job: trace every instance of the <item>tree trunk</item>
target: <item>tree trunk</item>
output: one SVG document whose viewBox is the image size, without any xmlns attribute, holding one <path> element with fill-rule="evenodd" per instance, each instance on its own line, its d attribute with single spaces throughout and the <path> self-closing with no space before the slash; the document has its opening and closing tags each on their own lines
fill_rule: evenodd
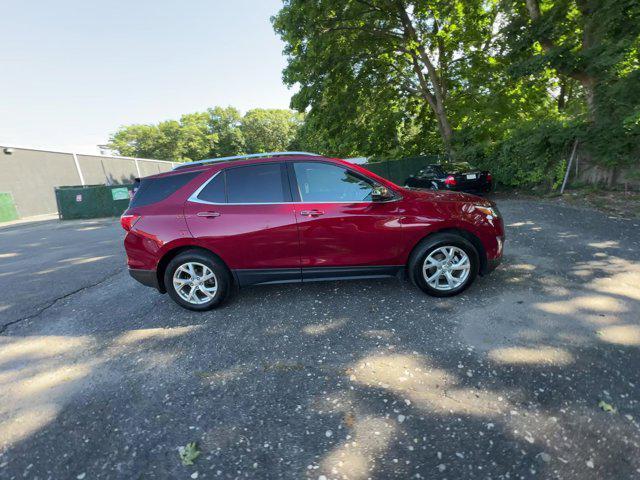
<svg viewBox="0 0 640 480">
<path fill-rule="evenodd" d="M 442 106 L 442 110 L 436 113 L 439 128 L 443 141 L 445 149 L 448 154 L 453 154 L 452 147 L 453 135 L 453 131 L 443 107 Z"/>
<path fill-rule="evenodd" d="M 440 100 L 430 91 L 428 83 L 424 75 L 416 58 L 414 58 L 413 63 L 414 71 L 418 78 L 422 97 L 423 97 L 436 117 L 440 134 L 442 139 L 445 150 L 447 154 L 453 154 L 452 150 L 453 130 L 448 119 L 444 105 L 441 99 Z"/>
<path fill-rule="evenodd" d="M 565 109 L 566 105 L 565 97 L 566 93 L 565 91 L 566 89 L 566 85 L 565 81 L 561 79 L 560 84 L 560 90 L 557 102 L 557 108 L 559 112 L 561 112 Z"/>
<path fill-rule="evenodd" d="M 594 77 L 584 74 L 579 76 L 580 82 L 585 92 L 585 98 L 587 106 L 588 113 L 588 117 L 591 122 L 595 122 L 596 120 L 597 111 L 595 87 L 596 85 L 596 80 Z"/>
<path fill-rule="evenodd" d="M 413 46 L 408 49 L 413 61 L 413 68 L 418 78 L 420 87 L 423 95 L 437 119 L 440 133 L 446 153 L 452 155 L 453 130 L 449 121 L 445 105 L 445 100 L 446 94 L 443 80 L 438 73 L 428 54 L 424 48 L 423 43 L 419 37 L 403 2 L 399 1 L 397 5 L 399 14 L 404 30 L 403 35 L 409 45 L 417 45 L 417 47 Z M 426 69 L 429 81 L 427 81 L 423 72 L 423 65 Z"/>
<path fill-rule="evenodd" d="M 590 121 L 595 121 L 597 113 L 597 107 L 595 99 L 595 89 L 597 81 L 595 77 L 584 70 L 571 70 L 552 65 L 559 74 L 563 74 L 580 82 L 585 91 L 586 102 Z M 584 21 L 582 40 L 582 50 L 590 48 L 593 43 L 593 30 L 595 27 L 595 20 L 587 2 L 583 0 L 578 0 L 577 4 Z M 532 22 L 537 24 L 541 19 L 541 12 L 539 4 L 539 0 L 525 0 L 525 4 Z M 549 37 L 541 35 L 538 39 L 544 51 L 548 52 L 555 47 L 554 41 Z"/>
</svg>

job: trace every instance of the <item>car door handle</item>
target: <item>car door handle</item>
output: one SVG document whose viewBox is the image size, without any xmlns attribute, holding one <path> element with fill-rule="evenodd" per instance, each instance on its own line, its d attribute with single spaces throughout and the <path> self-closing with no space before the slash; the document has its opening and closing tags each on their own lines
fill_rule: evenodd
<svg viewBox="0 0 640 480">
<path fill-rule="evenodd" d="M 324 212 L 319 210 L 314 209 L 312 210 L 303 210 L 298 213 L 303 216 L 308 216 L 313 217 L 320 216 L 324 214 Z"/>
<path fill-rule="evenodd" d="M 198 212 L 197 215 L 199 217 L 203 217 L 212 218 L 219 217 L 221 214 L 218 212 L 208 211 L 204 211 L 202 212 Z"/>
</svg>

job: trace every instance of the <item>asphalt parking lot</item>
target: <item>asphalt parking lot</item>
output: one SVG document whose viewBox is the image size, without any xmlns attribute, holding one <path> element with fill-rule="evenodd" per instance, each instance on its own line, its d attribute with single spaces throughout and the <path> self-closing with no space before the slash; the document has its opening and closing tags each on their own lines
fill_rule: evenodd
<svg viewBox="0 0 640 480">
<path fill-rule="evenodd" d="M 379 479 L 438 478 L 640 478 L 640 222 L 610 218 L 602 213 L 535 201 L 499 200 L 508 229 L 504 265 L 459 297 L 448 299 L 429 298 L 408 283 L 397 279 L 246 288 L 220 310 L 199 314 L 181 309 L 168 298 L 133 282 L 125 271 L 121 229 L 114 220 L 31 224 L 0 228 L 0 478 L 48 479 L 245 478 Z M 197 441 L 201 454 L 192 466 L 181 465 L 177 448 Z"/>
</svg>

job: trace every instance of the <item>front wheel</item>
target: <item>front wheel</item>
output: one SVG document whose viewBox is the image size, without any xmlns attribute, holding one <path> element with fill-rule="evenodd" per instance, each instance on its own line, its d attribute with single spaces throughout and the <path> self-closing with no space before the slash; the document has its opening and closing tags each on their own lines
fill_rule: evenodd
<svg viewBox="0 0 640 480">
<path fill-rule="evenodd" d="M 168 293 L 175 302 L 185 308 L 196 311 L 205 311 L 216 307 L 227 297 L 231 286 L 231 278 L 228 270 L 224 264 L 214 256 L 202 251 L 193 250 L 181 253 L 171 260 L 167 266 L 164 276 L 164 283 Z"/>
<path fill-rule="evenodd" d="M 416 249 L 412 255 L 408 267 L 410 276 L 413 282 L 426 293 L 433 296 L 444 297 L 456 295 L 470 286 L 476 278 L 479 267 L 479 259 L 477 250 L 470 242 L 459 234 L 436 234 L 425 239 Z"/>
</svg>

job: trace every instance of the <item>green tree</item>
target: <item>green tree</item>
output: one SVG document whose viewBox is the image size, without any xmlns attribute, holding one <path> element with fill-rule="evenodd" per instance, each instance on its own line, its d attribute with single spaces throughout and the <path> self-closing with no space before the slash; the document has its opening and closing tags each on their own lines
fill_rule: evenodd
<svg viewBox="0 0 640 480">
<path fill-rule="evenodd" d="M 632 119 L 640 117 L 640 3 L 636 0 L 513 0 L 506 3 L 504 12 L 509 25 L 506 31 L 506 45 L 513 63 L 515 72 L 527 75 L 551 70 L 558 80 L 558 105 L 563 109 L 570 90 L 574 99 L 583 100 L 582 104 L 565 113 L 584 124 L 576 133 L 586 147 L 586 155 L 597 163 L 614 167 L 629 164 L 640 155 L 640 129 Z"/>
<path fill-rule="evenodd" d="M 211 153 L 211 157 L 235 155 L 245 153 L 244 138 L 240 129 L 242 118 L 241 112 L 233 107 L 221 107 L 218 106 L 208 109 L 209 121 L 209 126 L 210 130 L 214 136 L 214 145 Z"/>
<path fill-rule="evenodd" d="M 254 109 L 248 111 L 243 118 L 239 128 L 243 137 L 246 151 L 254 153 L 273 151 L 286 151 L 296 136 L 296 132 L 302 123 L 303 119 L 303 115 L 288 110 L 268 109 Z"/>
<path fill-rule="evenodd" d="M 263 109 L 250 110 L 243 116 L 233 107 L 213 107 L 204 112 L 199 112 L 182 115 L 179 121 L 169 120 L 161 122 L 156 125 L 131 125 L 122 127 L 110 136 L 109 147 L 123 155 L 179 161 L 190 161 L 246 153 L 287 150 L 294 139 L 303 120 L 303 115 L 289 110 Z"/>
<path fill-rule="evenodd" d="M 444 0 L 431 2 L 403 0 L 286 0 L 282 9 L 273 19 L 274 27 L 284 41 L 288 62 L 283 78 L 289 85 L 300 84 L 300 91 L 292 98 L 292 106 L 301 112 L 310 109 L 309 118 L 329 132 L 337 120 L 370 121 L 374 111 L 383 115 L 377 122 L 387 136 L 402 136 L 402 131 L 429 111 L 435 119 L 443 148 L 448 151 L 452 148 L 457 119 L 451 117 L 451 105 L 457 101 L 452 97 L 465 81 L 459 72 L 467 62 L 465 54 L 485 47 L 496 19 L 497 5 L 490 0 Z M 367 145 L 366 131 L 362 131 L 361 144 Z M 362 101 L 369 96 L 366 104 L 372 108 L 362 109 Z M 390 114 L 396 121 L 385 119 Z"/>
<path fill-rule="evenodd" d="M 176 137 L 177 143 L 173 154 L 182 160 L 196 160 L 208 157 L 214 148 L 214 145 L 217 139 L 217 134 L 211 131 L 210 124 L 210 117 L 208 113 L 200 112 L 199 113 L 185 114 L 180 119 L 179 130 Z"/>
<path fill-rule="evenodd" d="M 108 147 L 122 155 L 127 156 L 147 158 L 157 158 L 156 147 L 161 136 L 157 125 L 145 125 L 139 124 L 121 127 L 118 131 L 111 135 Z"/>
</svg>

